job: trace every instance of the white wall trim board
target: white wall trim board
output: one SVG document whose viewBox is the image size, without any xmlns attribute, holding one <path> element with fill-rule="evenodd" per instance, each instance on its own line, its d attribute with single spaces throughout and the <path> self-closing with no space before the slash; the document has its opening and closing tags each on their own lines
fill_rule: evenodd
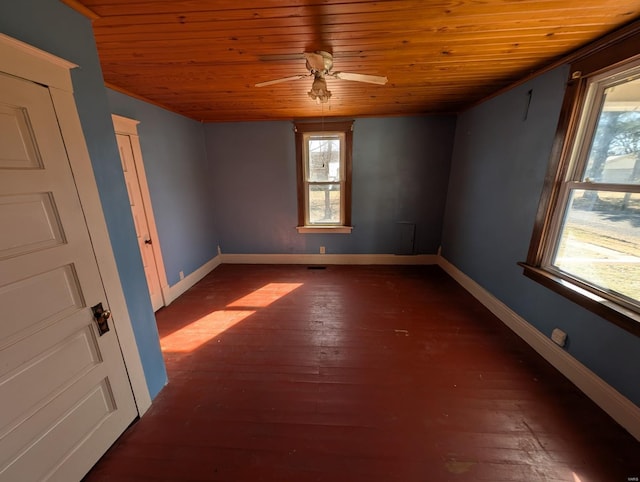
<svg viewBox="0 0 640 482">
<path fill-rule="evenodd" d="M 115 326 L 140 417 L 144 414 L 151 405 L 151 401 L 128 309 L 109 236 L 88 151 L 72 93 L 50 89 L 52 99 L 56 105 L 60 128 L 63 133 L 72 170 L 76 179 L 76 184 L 94 248 L 100 272 L 101 272 L 109 306 L 116 320 L 116 313 L 119 324 Z M 69 106 L 61 109 L 61 105 Z"/>
<path fill-rule="evenodd" d="M 66 91 L 73 92 L 70 70 L 79 66 L 75 64 L 1 33 L 0 34 L 0 69 L 5 72 L 11 71 L 12 75 Z"/>
<path fill-rule="evenodd" d="M 77 66 L 72 63 L 0 33 L 0 71 L 48 86 L 53 103 L 84 214 L 104 287 L 108 306 L 113 314 L 113 326 L 117 335 L 129 377 L 138 412 L 142 416 L 150 406 L 151 401 L 128 309 L 122 288 L 110 239 L 84 134 L 73 95 L 70 70 Z"/>
<path fill-rule="evenodd" d="M 350 265 L 429 265 L 438 264 L 438 255 L 404 255 L 382 254 L 231 254 L 225 253 L 221 255 L 223 263 L 232 264 L 299 264 L 322 265 Z"/>
<path fill-rule="evenodd" d="M 322 265 L 339 264 L 346 265 L 350 264 L 363 265 L 369 264 L 386 265 L 433 265 L 438 264 L 438 255 L 416 255 L 368 254 L 326 254 L 322 255 L 318 254 L 219 254 L 173 286 L 165 285 L 162 289 L 166 305 L 168 305 L 216 268 L 222 263 L 231 264 L 299 264 Z"/>
<path fill-rule="evenodd" d="M 161 246 L 148 184 L 138 132 L 139 121 L 114 114 L 112 114 L 112 118 L 115 133 L 129 136 L 133 154 L 135 167 L 137 172 L 138 184 L 142 198 L 142 203 L 146 218 L 150 237 L 153 242 L 151 246 L 154 255 L 155 267 L 159 283 L 162 296 L 162 301 L 163 307 L 169 303 L 166 299 L 165 291 L 163 287 L 168 285 Z M 153 309 L 157 311 L 157 306 Z"/>
<path fill-rule="evenodd" d="M 405 256 L 390 254 L 228 254 L 218 254 L 218 255 L 172 286 L 166 285 L 162 287 L 162 292 L 166 305 L 170 303 L 223 263 L 230 264 L 310 264 L 314 265 L 337 264 L 389 264 L 412 265 L 438 264 L 438 256 L 434 254 L 426 254 L 411 256 Z"/>
<path fill-rule="evenodd" d="M 444 258 L 440 257 L 439 264 L 447 273 L 543 357 L 557 369 L 599 406 L 638 440 L 640 440 L 640 408 L 608 384 L 567 352 L 553 342 L 516 313 L 473 280 Z"/>
<path fill-rule="evenodd" d="M 115 114 L 112 114 L 112 120 L 114 125 L 114 129 L 116 133 L 132 136 L 138 136 L 138 132 L 137 127 L 140 123 L 140 121 Z"/>
<path fill-rule="evenodd" d="M 212 271 L 222 263 L 222 255 L 218 255 L 188 275 L 177 283 L 171 286 L 167 285 L 162 287 L 163 297 L 167 306 Z"/>
</svg>

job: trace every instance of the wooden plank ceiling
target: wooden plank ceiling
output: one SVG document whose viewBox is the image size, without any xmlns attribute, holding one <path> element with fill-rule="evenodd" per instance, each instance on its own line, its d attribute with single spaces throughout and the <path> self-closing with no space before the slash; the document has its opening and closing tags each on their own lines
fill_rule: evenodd
<svg viewBox="0 0 640 482">
<path fill-rule="evenodd" d="M 94 18 L 93 26 L 105 82 L 111 87 L 145 99 L 180 114 L 203 122 L 301 119 L 312 117 L 344 117 L 413 115 L 425 113 L 457 112 L 640 16 L 639 0 L 340 0 L 251 0 L 62 0 Z M 334 79 L 326 80 L 332 96 L 328 103 L 318 105 L 307 96 L 313 80 L 309 78 L 258 88 L 255 83 L 307 73 L 302 52 L 325 50 L 334 54 L 334 70 L 388 76 L 386 86 Z"/>
</svg>

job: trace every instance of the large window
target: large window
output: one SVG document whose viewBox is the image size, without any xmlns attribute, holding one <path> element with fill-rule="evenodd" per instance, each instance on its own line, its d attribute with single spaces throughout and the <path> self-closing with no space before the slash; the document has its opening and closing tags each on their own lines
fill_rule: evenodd
<svg viewBox="0 0 640 482">
<path fill-rule="evenodd" d="M 350 232 L 351 164 L 352 122 L 300 123 L 295 124 L 298 167 L 298 232 Z"/>
<path fill-rule="evenodd" d="M 567 90 L 552 170 L 548 178 L 553 180 L 544 190 L 540 213 L 524 272 L 632 332 L 640 334 L 640 55 L 640 51 L 625 59 L 611 58 L 605 49 L 572 65 L 571 82 Z M 610 51 L 627 52 L 626 41 L 609 47 Z"/>
</svg>

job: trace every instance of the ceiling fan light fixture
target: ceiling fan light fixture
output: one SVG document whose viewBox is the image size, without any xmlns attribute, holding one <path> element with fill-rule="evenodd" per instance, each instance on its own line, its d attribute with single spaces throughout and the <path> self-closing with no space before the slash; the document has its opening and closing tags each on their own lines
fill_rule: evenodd
<svg viewBox="0 0 640 482">
<path fill-rule="evenodd" d="M 316 77 L 313 82 L 311 89 L 308 93 L 309 97 L 314 100 L 318 103 L 324 103 L 328 102 L 331 96 L 331 92 L 328 90 L 326 82 L 324 78 L 320 77 Z"/>
</svg>

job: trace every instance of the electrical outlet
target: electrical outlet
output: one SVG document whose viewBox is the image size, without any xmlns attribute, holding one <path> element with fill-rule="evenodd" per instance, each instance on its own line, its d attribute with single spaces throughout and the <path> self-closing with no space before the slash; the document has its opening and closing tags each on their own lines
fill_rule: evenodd
<svg viewBox="0 0 640 482">
<path fill-rule="evenodd" d="M 325 246 L 320 246 L 319 250 L 320 254 L 325 254 L 326 250 L 325 252 Z"/>
<path fill-rule="evenodd" d="M 552 331 L 551 338 L 556 344 L 562 347 L 564 347 L 566 343 L 567 335 L 565 332 L 557 328 Z"/>
<path fill-rule="evenodd" d="M 181 271 L 180 270 L 179 275 L 180 280 L 183 280 L 184 278 L 184 273 L 185 272 Z"/>
</svg>

